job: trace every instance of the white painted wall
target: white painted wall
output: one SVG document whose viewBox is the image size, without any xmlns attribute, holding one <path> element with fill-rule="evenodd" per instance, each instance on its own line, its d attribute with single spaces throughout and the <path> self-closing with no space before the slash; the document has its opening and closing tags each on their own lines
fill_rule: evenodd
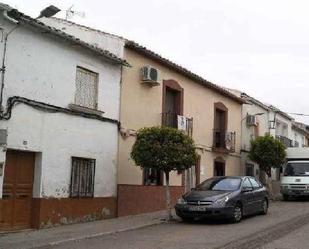
<svg viewBox="0 0 309 249">
<path fill-rule="evenodd" d="M 37 152 L 34 186 L 34 197 L 68 197 L 71 172 L 71 157 L 76 156 L 96 159 L 95 188 L 95 196 L 116 196 L 116 166 L 118 141 L 118 132 L 116 124 L 58 113 L 46 113 L 21 104 L 13 108 L 12 117 L 9 121 L 0 120 L 0 128 L 8 129 L 8 148 L 13 149 L 32 151 Z M 120 86 L 121 67 L 99 58 L 81 47 L 72 45 L 48 34 L 41 34 L 39 30 L 31 30 L 20 27 L 10 35 L 8 45 L 4 94 L 4 104 L 9 96 L 19 96 L 67 108 L 69 104 L 74 103 L 76 66 L 82 66 L 99 74 L 98 109 L 105 112 L 103 116 L 113 119 L 119 120 Z M 6 31 L 13 26 L 0 18 L 0 27 Z M 2 195 L 2 187 L 3 177 L 0 177 L 0 198 Z M 3 43 L 0 43 L 0 58 L 2 58 Z M 5 153 L 0 150 L 0 161 Z"/>
</svg>

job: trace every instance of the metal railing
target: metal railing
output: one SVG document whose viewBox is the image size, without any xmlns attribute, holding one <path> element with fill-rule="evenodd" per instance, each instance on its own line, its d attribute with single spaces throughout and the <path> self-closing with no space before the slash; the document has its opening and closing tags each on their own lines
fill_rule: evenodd
<svg viewBox="0 0 309 249">
<path fill-rule="evenodd" d="M 230 152 L 234 152 L 235 150 L 236 136 L 236 132 L 229 132 L 222 130 L 218 129 L 214 129 L 213 132 L 213 148 L 218 149 L 225 150 Z"/>
<path fill-rule="evenodd" d="M 286 148 L 293 147 L 293 141 L 290 139 L 284 136 L 278 135 L 276 135 L 276 139 L 277 139 L 282 142 L 285 146 Z"/>
<path fill-rule="evenodd" d="M 193 131 L 193 118 L 187 118 L 186 116 L 184 121 L 185 123 L 182 128 L 180 127 L 178 127 L 178 115 L 177 113 L 165 112 L 166 113 L 162 113 L 162 126 L 166 126 L 171 127 L 177 129 L 183 130 L 187 135 L 192 137 Z M 185 129 L 182 129 L 183 128 Z"/>
</svg>

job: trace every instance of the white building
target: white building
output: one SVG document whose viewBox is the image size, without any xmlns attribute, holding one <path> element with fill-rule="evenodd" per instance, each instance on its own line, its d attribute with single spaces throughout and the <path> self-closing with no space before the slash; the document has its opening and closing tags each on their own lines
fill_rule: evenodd
<svg viewBox="0 0 309 249">
<path fill-rule="evenodd" d="M 121 67 L 128 64 L 118 56 L 68 35 L 59 30 L 50 27 L 15 10 L 4 4 L 0 4 L 0 30 L 2 39 L 0 43 L 0 58 L 4 60 L 1 85 L 0 140 L 1 145 L 0 156 L 0 230 L 47 226 L 55 224 L 114 217 L 116 208 L 116 182 L 120 97 Z"/>
<path fill-rule="evenodd" d="M 244 176 L 245 175 L 259 176 L 259 168 L 257 164 L 248 159 L 248 153 L 250 149 L 251 140 L 259 136 L 264 136 L 268 134 L 282 141 L 286 147 L 293 147 L 295 143 L 295 132 L 293 128 L 294 121 L 292 117 L 273 106 L 261 102 L 245 93 L 232 89 L 227 89 L 236 95 L 246 100 L 247 104 L 243 104 L 242 109 L 242 139 L 241 162 Z M 279 170 L 272 170 L 272 178 L 275 180 L 279 178 Z"/>
</svg>

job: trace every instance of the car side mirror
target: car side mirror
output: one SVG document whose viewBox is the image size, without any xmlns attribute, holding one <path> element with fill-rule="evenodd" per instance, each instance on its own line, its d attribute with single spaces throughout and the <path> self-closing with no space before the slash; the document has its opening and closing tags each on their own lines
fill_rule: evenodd
<svg viewBox="0 0 309 249">
<path fill-rule="evenodd" d="M 243 193 L 248 192 L 254 191 L 253 190 L 253 188 L 249 187 L 243 187 L 242 190 Z"/>
</svg>

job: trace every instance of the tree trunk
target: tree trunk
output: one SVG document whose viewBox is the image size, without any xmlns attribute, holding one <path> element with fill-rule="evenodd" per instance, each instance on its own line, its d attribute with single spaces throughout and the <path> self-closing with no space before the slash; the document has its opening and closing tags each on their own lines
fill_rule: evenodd
<svg viewBox="0 0 309 249">
<path fill-rule="evenodd" d="M 265 186 L 267 186 L 267 175 L 265 171 L 260 168 L 259 173 L 259 179 L 261 183 Z"/>
<path fill-rule="evenodd" d="M 172 218 L 171 203 L 170 196 L 169 179 L 169 171 L 165 171 L 166 187 L 165 186 L 166 192 L 166 206 L 168 218 L 168 221 L 172 220 L 173 216 Z"/>
<path fill-rule="evenodd" d="M 259 175 L 259 179 L 262 184 L 266 187 L 269 193 L 270 197 L 270 199 L 273 199 L 274 198 L 272 185 L 271 172 L 270 175 L 266 172 L 265 171 L 260 169 Z"/>
</svg>

